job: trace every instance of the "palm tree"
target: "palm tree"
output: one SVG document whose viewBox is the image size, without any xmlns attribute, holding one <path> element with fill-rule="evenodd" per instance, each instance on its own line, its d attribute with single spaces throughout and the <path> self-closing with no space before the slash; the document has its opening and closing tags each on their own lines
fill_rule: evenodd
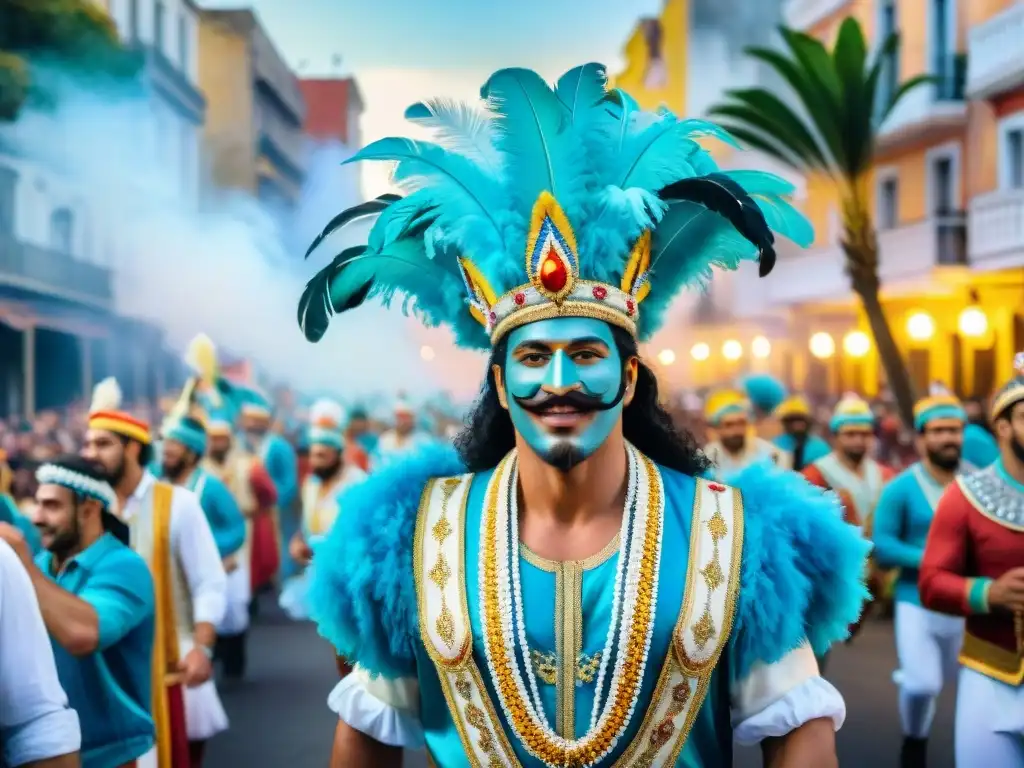
<svg viewBox="0 0 1024 768">
<path fill-rule="evenodd" d="M 880 125 L 907 93 L 932 79 L 928 76 L 918 76 L 889 88 L 900 36 L 890 34 L 870 62 L 863 32 L 857 20 L 848 17 L 842 24 L 831 53 L 817 38 L 782 26 L 781 31 L 786 51 L 748 47 L 746 54 L 766 64 L 786 82 L 797 99 L 802 115 L 769 90 L 756 88 L 727 91 L 725 100 L 710 111 L 736 138 L 805 175 L 825 175 L 836 185 L 840 197 L 843 227 L 841 242 L 847 274 L 868 320 L 885 373 L 904 423 L 912 423 L 914 392 L 907 368 L 900 354 L 879 297 L 878 246 L 876 231 L 869 205 L 869 187 L 873 157 Z"/>
<path fill-rule="evenodd" d="M 141 62 L 138 56 L 120 45 L 115 26 L 105 11 L 91 0 L 0 0 L 0 122 L 14 120 L 26 98 L 37 97 L 45 103 L 48 99 L 46 86 L 33 77 L 31 61 L 38 60 L 73 66 L 77 71 L 101 73 L 116 76 L 132 76 L 137 72 Z"/>
</svg>

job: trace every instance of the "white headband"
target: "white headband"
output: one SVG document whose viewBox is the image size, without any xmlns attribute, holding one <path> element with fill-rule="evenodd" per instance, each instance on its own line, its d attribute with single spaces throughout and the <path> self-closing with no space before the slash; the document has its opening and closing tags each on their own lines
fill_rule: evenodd
<svg viewBox="0 0 1024 768">
<path fill-rule="evenodd" d="M 109 483 L 95 479 L 55 464 L 44 464 L 36 471 L 36 479 L 39 484 L 53 484 L 62 486 L 80 494 L 87 496 L 100 502 L 108 512 L 117 508 L 117 498 L 115 492 Z"/>
</svg>

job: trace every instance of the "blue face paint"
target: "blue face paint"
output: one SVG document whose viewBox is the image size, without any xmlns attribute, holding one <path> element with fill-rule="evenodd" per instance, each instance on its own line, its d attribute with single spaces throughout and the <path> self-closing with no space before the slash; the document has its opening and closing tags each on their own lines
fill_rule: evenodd
<svg viewBox="0 0 1024 768">
<path fill-rule="evenodd" d="M 558 466 L 570 466 L 590 456 L 603 444 L 621 417 L 624 362 L 617 349 L 611 329 L 605 322 L 591 318 L 564 317 L 530 323 L 511 332 L 508 341 L 504 373 L 504 382 L 511 419 L 516 430 L 539 456 Z M 566 395 L 573 400 L 573 405 L 590 414 L 581 425 L 561 428 L 544 423 L 537 413 L 547 397 Z"/>
</svg>

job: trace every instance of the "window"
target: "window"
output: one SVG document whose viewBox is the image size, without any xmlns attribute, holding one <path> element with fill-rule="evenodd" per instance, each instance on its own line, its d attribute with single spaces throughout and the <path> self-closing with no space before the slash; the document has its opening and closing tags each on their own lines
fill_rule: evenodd
<svg viewBox="0 0 1024 768">
<path fill-rule="evenodd" d="M 138 0 L 129 0 L 128 5 L 128 36 L 131 41 L 137 41 L 139 37 L 139 11 Z"/>
<path fill-rule="evenodd" d="M 190 69 L 189 62 L 189 31 L 188 20 L 184 13 L 178 17 L 178 52 L 180 69 L 187 75 Z"/>
<path fill-rule="evenodd" d="M 50 247 L 55 251 L 66 254 L 72 254 L 72 244 L 74 219 L 73 214 L 68 208 L 60 208 L 51 213 L 50 224 Z"/>
<path fill-rule="evenodd" d="M 933 159 L 932 164 L 932 214 L 938 216 L 947 215 L 954 211 L 955 207 L 954 200 L 953 175 L 953 159 L 947 155 Z"/>
<path fill-rule="evenodd" d="M 899 56 L 898 49 L 883 63 L 882 79 L 879 90 L 878 103 L 878 109 L 885 109 L 898 87 L 899 69 Z M 894 0 L 888 0 L 883 3 L 881 10 L 879 41 L 883 41 L 898 31 L 897 22 L 897 12 Z"/>
<path fill-rule="evenodd" d="M 159 0 L 156 1 L 154 9 L 154 44 L 158 51 L 164 54 L 165 50 L 164 28 L 165 24 L 165 10 L 164 3 Z"/>
<path fill-rule="evenodd" d="M 893 229 L 898 225 L 898 178 L 893 176 L 882 180 L 878 188 L 878 228 L 882 230 Z"/>
<path fill-rule="evenodd" d="M 1024 126 L 1005 131 L 1005 159 L 1006 185 L 1009 189 L 1016 190 L 1024 189 Z"/>
<path fill-rule="evenodd" d="M 15 199 L 18 176 L 17 172 L 0 164 L 0 236 L 13 236 L 15 219 Z"/>
</svg>

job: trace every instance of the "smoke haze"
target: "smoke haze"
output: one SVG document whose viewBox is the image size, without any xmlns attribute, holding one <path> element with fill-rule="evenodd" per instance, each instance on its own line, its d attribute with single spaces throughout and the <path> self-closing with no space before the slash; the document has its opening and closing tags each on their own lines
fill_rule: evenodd
<svg viewBox="0 0 1024 768">
<path fill-rule="evenodd" d="M 147 149 L 149 96 L 83 84 L 61 75 L 59 106 L 53 111 L 24 110 L 15 125 L 3 128 L 3 141 L 17 153 L 52 169 L 87 195 L 90 259 L 114 269 L 116 308 L 119 314 L 150 320 L 166 330 L 170 343 L 180 350 L 195 333 L 205 332 L 228 354 L 249 358 L 275 378 L 302 388 L 332 391 L 346 398 L 377 390 L 403 389 L 413 395 L 429 393 L 436 387 L 432 373 L 419 356 L 421 341 L 410 333 L 411 321 L 396 312 L 370 305 L 337 320 L 325 339 L 315 346 L 305 341 L 296 323 L 296 303 L 306 280 L 346 243 L 330 242 L 310 264 L 300 261 L 305 246 L 320 227 L 343 208 L 358 202 L 354 168 L 339 165 L 351 152 L 340 144 L 316 146 L 311 152 L 309 180 L 300 205 L 289 226 L 248 193 L 234 192 L 203 198 L 196 211 L 177 193 L 178 174 L 163 166 Z"/>
</svg>

